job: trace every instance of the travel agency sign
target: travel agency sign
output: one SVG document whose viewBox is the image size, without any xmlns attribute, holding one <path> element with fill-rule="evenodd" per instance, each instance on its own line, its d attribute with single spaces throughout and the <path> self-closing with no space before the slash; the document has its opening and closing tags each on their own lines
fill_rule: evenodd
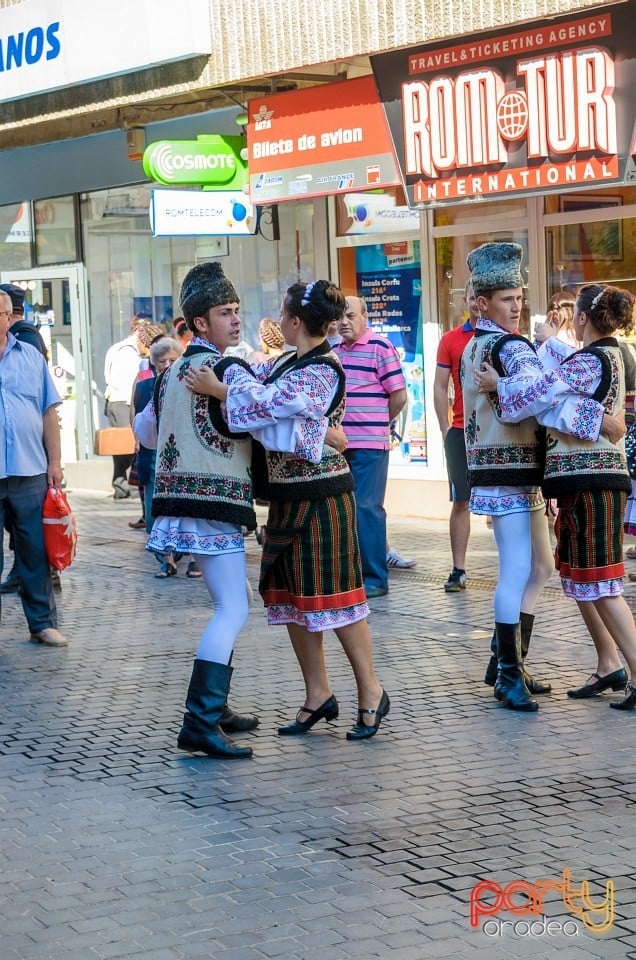
<svg viewBox="0 0 636 960">
<path fill-rule="evenodd" d="M 473 198 L 489 198 L 611 184 L 624 180 L 632 133 L 636 34 L 633 28 L 636 0 L 623 4 L 597 10 L 591 15 L 542 21 L 516 32 L 501 31 L 469 37 L 446 47 L 426 47 L 372 56 L 372 65 L 387 115 L 409 200 L 414 207 Z"/>
</svg>

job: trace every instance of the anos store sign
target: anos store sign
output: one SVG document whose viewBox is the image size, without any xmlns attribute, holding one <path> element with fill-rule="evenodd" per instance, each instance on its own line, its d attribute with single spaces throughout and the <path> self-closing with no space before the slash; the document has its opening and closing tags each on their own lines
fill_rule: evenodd
<svg viewBox="0 0 636 960">
<path fill-rule="evenodd" d="M 636 1 L 602 10 L 590 16 L 544 21 L 517 32 L 502 31 L 465 38 L 453 45 L 394 52 L 371 58 L 398 156 L 411 205 L 439 204 L 463 199 L 534 193 L 616 183 L 625 179 L 633 128 L 633 92 L 636 87 L 636 34 L 633 29 Z"/>
</svg>

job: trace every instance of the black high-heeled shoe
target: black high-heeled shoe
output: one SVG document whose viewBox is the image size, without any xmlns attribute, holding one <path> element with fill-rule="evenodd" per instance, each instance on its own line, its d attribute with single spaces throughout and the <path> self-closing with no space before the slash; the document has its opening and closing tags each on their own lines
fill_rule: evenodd
<svg viewBox="0 0 636 960">
<path fill-rule="evenodd" d="M 284 726 L 278 728 L 278 735 L 288 736 L 301 735 L 306 733 L 318 722 L 322 719 L 329 721 L 335 720 L 339 714 L 339 708 L 338 703 L 334 695 L 331 695 L 321 706 L 313 710 L 304 707 L 299 710 L 295 721 L 288 725 Z M 299 718 L 302 713 L 310 714 L 305 721 L 300 721 Z"/>
<path fill-rule="evenodd" d="M 356 740 L 367 739 L 375 735 L 383 718 L 389 713 L 390 707 L 390 700 L 385 690 L 383 690 L 379 705 L 376 709 L 368 709 L 360 708 L 358 711 L 358 720 L 353 729 L 347 732 L 346 737 L 349 740 Z M 375 716 L 375 721 L 371 726 L 364 723 L 364 714 Z"/>
<path fill-rule="evenodd" d="M 624 700 L 610 703 L 610 707 L 620 710 L 629 711 L 636 710 L 636 685 L 628 682 L 626 689 L 626 696 Z"/>
<path fill-rule="evenodd" d="M 578 688 L 567 691 L 567 696 L 574 699 L 584 699 L 593 697 L 610 688 L 615 692 L 624 689 L 628 680 L 626 670 L 620 669 L 602 677 L 595 673 L 590 676 L 597 678 L 594 682 L 585 684 Z"/>
</svg>

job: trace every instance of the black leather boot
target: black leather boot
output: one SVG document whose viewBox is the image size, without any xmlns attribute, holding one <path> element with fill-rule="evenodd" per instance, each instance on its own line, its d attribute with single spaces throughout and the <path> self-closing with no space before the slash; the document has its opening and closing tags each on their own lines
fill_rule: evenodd
<svg viewBox="0 0 636 960">
<path fill-rule="evenodd" d="M 551 692 L 551 684 L 539 681 L 529 674 L 525 667 L 525 661 L 527 656 L 535 618 L 534 615 L 520 612 L 520 627 L 522 667 L 526 686 L 529 692 L 534 695 L 539 695 Z"/>
<path fill-rule="evenodd" d="M 258 717 L 251 715 L 241 715 L 236 713 L 230 708 L 226 702 L 223 711 L 219 720 L 219 725 L 225 733 L 233 733 L 250 731 L 257 728 L 260 722 Z"/>
<path fill-rule="evenodd" d="M 238 746 L 228 739 L 219 725 L 226 703 L 232 672 L 232 668 L 227 665 L 195 659 L 186 701 L 186 711 L 183 724 L 177 740 L 178 748 L 192 752 L 203 752 L 212 757 L 227 759 L 248 758 L 252 756 L 252 748 Z"/>
<path fill-rule="evenodd" d="M 233 733 L 250 731 L 257 728 L 260 722 L 258 717 L 251 715 L 241 715 L 237 714 L 230 708 L 226 699 L 221 716 L 219 720 L 219 725 L 225 733 Z M 231 668 L 233 657 L 233 651 L 231 652 L 228 664 Z"/>
<path fill-rule="evenodd" d="M 534 712 L 538 711 L 538 703 L 532 699 L 526 685 L 522 669 L 520 624 L 509 624 L 496 622 L 495 626 L 497 641 L 498 665 L 498 674 L 494 689 L 494 697 L 507 708 L 515 711 Z"/>
<path fill-rule="evenodd" d="M 494 686 L 497 678 L 498 667 L 497 652 L 497 642 L 496 631 L 493 631 L 493 635 L 490 644 L 491 656 L 487 666 L 484 678 L 484 683 L 489 686 Z"/>
</svg>

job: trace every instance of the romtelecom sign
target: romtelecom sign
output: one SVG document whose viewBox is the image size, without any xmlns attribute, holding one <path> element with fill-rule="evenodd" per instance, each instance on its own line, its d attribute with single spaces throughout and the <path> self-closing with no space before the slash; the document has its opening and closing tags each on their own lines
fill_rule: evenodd
<svg viewBox="0 0 636 960">
<path fill-rule="evenodd" d="M 143 156 L 143 168 L 148 178 L 166 185 L 198 185 L 210 190 L 240 190 L 247 182 L 247 165 L 240 155 L 245 146 L 244 138 L 240 136 L 200 135 L 195 141 L 159 141 L 148 145 Z"/>
<path fill-rule="evenodd" d="M 496 197 L 615 183 L 623 179 L 632 128 L 631 99 L 636 44 L 633 26 L 636 0 L 623 5 L 604 9 L 590 16 L 542 22 L 520 31 L 476 36 L 440 49 L 428 47 L 376 56 L 371 60 L 391 128 L 410 202 L 414 205 L 436 204 L 468 198 Z"/>
<path fill-rule="evenodd" d="M 153 236 L 186 236 L 247 235 L 254 234 L 257 226 L 256 212 L 244 193 L 240 192 L 152 189 L 149 213 Z"/>
</svg>

